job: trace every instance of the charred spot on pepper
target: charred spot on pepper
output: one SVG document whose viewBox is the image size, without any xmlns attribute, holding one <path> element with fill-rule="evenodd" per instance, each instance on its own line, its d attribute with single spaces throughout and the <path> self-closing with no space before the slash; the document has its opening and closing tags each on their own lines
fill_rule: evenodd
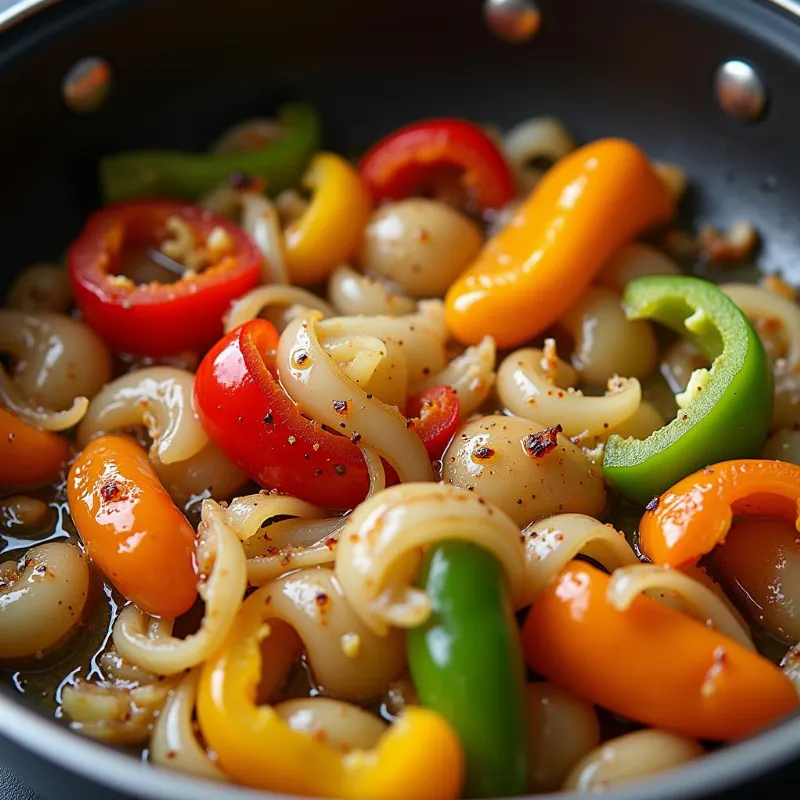
<svg viewBox="0 0 800 800">
<path fill-rule="evenodd" d="M 556 448 L 558 443 L 558 436 L 563 430 L 561 425 L 557 425 L 534 433 L 528 434 L 522 441 L 522 445 L 525 452 L 530 458 L 542 458 Z"/>
<path fill-rule="evenodd" d="M 101 487 L 100 493 L 103 501 L 109 503 L 119 499 L 122 493 L 122 488 L 115 480 L 110 480 Z"/>
</svg>

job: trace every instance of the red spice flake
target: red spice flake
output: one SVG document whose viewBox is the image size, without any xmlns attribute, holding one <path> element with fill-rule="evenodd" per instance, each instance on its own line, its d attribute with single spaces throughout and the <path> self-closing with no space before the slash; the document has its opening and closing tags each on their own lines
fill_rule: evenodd
<svg viewBox="0 0 800 800">
<path fill-rule="evenodd" d="M 430 235 L 429 231 L 422 227 L 419 227 L 416 232 L 416 237 L 419 242 L 426 242 L 430 239 Z"/>
<path fill-rule="evenodd" d="M 495 450 L 490 447 L 483 445 L 476 447 L 473 451 L 473 457 L 478 460 L 488 460 L 495 456 Z"/>
<path fill-rule="evenodd" d="M 119 498 L 121 491 L 120 485 L 112 480 L 102 486 L 100 491 L 102 497 L 105 502 L 111 502 Z"/>
<path fill-rule="evenodd" d="M 332 400 L 332 406 L 334 410 L 337 414 L 343 415 L 347 413 L 348 409 L 348 404 L 346 400 Z"/>
<path fill-rule="evenodd" d="M 646 512 L 651 512 L 655 511 L 658 506 L 660 500 L 660 496 L 656 495 L 649 501 L 645 508 Z"/>
<path fill-rule="evenodd" d="M 561 425 L 558 425 L 527 435 L 522 441 L 523 448 L 528 456 L 535 458 L 541 458 L 545 456 L 557 447 L 558 441 L 557 436 L 563 430 Z"/>
</svg>

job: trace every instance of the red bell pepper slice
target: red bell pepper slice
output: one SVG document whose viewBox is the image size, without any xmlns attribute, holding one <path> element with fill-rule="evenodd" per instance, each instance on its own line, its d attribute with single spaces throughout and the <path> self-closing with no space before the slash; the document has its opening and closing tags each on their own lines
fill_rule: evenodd
<svg viewBox="0 0 800 800">
<path fill-rule="evenodd" d="M 459 425 L 460 409 L 457 393 L 450 386 L 438 385 L 411 396 L 407 403 L 407 417 L 414 420 L 414 429 L 424 444 L 429 455 L 432 460 L 441 458 Z"/>
<path fill-rule="evenodd" d="M 502 153 L 489 136 L 476 125 L 458 119 L 440 118 L 418 122 L 399 129 L 373 146 L 360 161 L 359 172 L 371 189 L 375 201 L 397 200 L 412 196 L 444 170 L 455 168 L 461 171 L 461 182 L 478 211 L 501 208 L 511 200 L 514 190 L 514 179 Z"/>
<path fill-rule="evenodd" d="M 168 200 L 155 199 L 129 202 L 105 207 L 94 214 L 69 250 L 68 265 L 75 299 L 86 321 L 116 351 L 142 356 L 163 357 L 187 351 L 205 351 L 223 332 L 222 316 L 232 301 L 256 286 L 260 279 L 261 256 L 254 242 L 236 225 L 223 217 L 198 207 Z M 193 233 L 197 242 L 207 243 L 209 235 L 216 230 L 222 234 L 223 245 L 217 258 L 199 272 L 186 274 L 174 283 L 152 282 L 140 285 L 119 275 L 123 253 L 128 248 L 158 248 L 170 235 L 166 228 L 167 220 L 173 217 L 183 221 Z"/>
<path fill-rule="evenodd" d="M 347 438 L 331 432 L 303 416 L 277 380 L 274 358 L 279 336 L 274 326 L 266 320 L 255 319 L 236 328 L 219 341 L 202 360 L 196 373 L 194 388 L 195 407 L 207 434 L 227 456 L 260 485 L 330 509 L 351 509 L 366 497 L 369 487 L 369 476 L 364 458 L 358 446 Z"/>
</svg>

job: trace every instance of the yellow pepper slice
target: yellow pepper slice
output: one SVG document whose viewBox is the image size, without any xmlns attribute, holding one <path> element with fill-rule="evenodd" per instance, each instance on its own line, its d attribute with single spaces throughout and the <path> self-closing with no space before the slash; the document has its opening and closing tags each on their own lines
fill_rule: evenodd
<svg viewBox="0 0 800 800">
<path fill-rule="evenodd" d="M 408 708 L 388 730 L 372 751 L 352 751 L 346 755 L 306 734 L 292 730 L 270 705 L 257 705 L 257 693 L 262 683 L 262 642 L 277 652 L 264 661 L 267 672 L 264 684 L 277 684 L 276 662 L 287 662 L 283 655 L 295 646 L 285 623 L 266 624 L 270 612 L 263 589 L 248 597 L 240 610 L 225 644 L 203 667 L 198 698 L 198 716 L 204 739 L 218 757 L 221 768 L 240 783 L 265 790 L 313 796 L 378 800 L 451 800 L 459 796 L 464 774 L 463 754 L 458 738 L 441 716 L 425 708 Z"/>
<path fill-rule="evenodd" d="M 451 333 L 464 344 L 478 344 L 486 334 L 493 336 L 499 348 L 515 347 L 541 333 L 574 304 L 612 253 L 620 246 L 654 224 L 668 220 L 674 214 L 674 201 L 640 149 L 626 140 L 610 139 L 594 142 L 561 159 L 545 176 L 506 227 L 491 238 L 465 273 L 451 287 L 446 296 L 446 320 Z"/>
<path fill-rule="evenodd" d="M 313 193 L 310 204 L 302 216 L 288 227 L 285 235 L 286 261 L 292 284 L 312 285 L 326 279 L 335 268 L 350 259 L 358 245 L 372 208 L 372 203 L 369 191 L 356 170 L 340 156 L 323 151 L 313 159 L 300 184 Z"/>
</svg>

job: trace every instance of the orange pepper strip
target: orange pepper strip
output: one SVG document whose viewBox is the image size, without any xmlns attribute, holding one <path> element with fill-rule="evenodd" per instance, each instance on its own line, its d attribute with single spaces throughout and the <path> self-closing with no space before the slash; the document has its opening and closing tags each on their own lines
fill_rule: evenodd
<svg viewBox="0 0 800 800">
<path fill-rule="evenodd" d="M 678 567 L 692 565 L 724 540 L 736 515 L 776 517 L 794 523 L 800 531 L 800 467 L 789 463 L 770 460 L 748 459 L 721 462 L 698 471 L 683 479 L 650 503 L 641 521 L 639 530 L 641 550 L 654 563 Z"/>
<path fill-rule="evenodd" d="M 162 486 L 145 450 L 127 437 L 109 435 L 91 441 L 70 469 L 67 488 L 69 508 L 74 522 L 90 556 L 119 591 L 147 614 L 173 619 L 188 610 L 195 601 L 197 578 L 194 565 L 194 530 Z"/>
<path fill-rule="evenodd" d="M 508 225 L 489 240 L 469 269 L 452 285 L 446 296 L 446 320 L 451 333 L 464 344 L 477 344 L 485 335 L 492 335 L 499 347 L 505 348 L 519 345 L 544 331 L 574 304 L 612 253 L 620 246 L 653 225 L 667 220 L 674 214 L 674 201 L 640 149 L 625 140 L 609 139 L 591 143 L 559 161 L 545 176 Z"/>
<path fill-rule="evenodd" d="M 536 597 L 522 631 L 524 657 L 532 669 L 591 702 L 642 723 L 698 738 L 726 741 L 748 736 L 795 709 L 799 699 L 789 679 L 771 662 L 699 622 L 645 596 L 636 597 L 626 611 L 618 611 L 605 599 L 610 577 L 590 565 L 573 561 L 548 588 Z"/>
<path fill-rule="evenodd" d="M 71 448 L 67 439 L 55 433 L 39 430 L 27 424 L 6 410 L 0 408 L 0 487 L 13 488 L 42 485 L 58 479 L 61 472 L 71 455 Z"/>
<path fill-rule="evenodd" d="M 198 717 L 205 741 L 217 756 L 220 767 L 242 784 L 275 792 L 359 800 L 452 800 L 459 796 L 464 774 L 463 753 L 457 736 L 444 719 L 432 710 L 419 707 L 407 707 L 371 751 L 342 752 L 307 734 L 292 730 L 271 706 L 257 704 L 258 689 L 275 689 L 279 684 L 275 662 L 286 663 L 284 649 L 290 655 L 295 652 L 290 629 L 279 621 L 269 620 L 269 606 L 264 604 L 263 592 L 255 592 L 244 602 L 221 649 L 203 665 L 198 696 Z M 261 683 L 265 674 L 267 687 Z"/>
</svg>

